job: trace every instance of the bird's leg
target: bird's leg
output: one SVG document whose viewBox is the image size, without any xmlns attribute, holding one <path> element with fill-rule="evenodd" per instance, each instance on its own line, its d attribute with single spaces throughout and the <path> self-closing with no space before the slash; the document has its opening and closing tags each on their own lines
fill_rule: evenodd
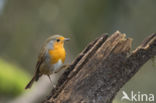
<svg viewBox="0 0 156 103">
<path fill-rule="evenodd" d="M 51 81 L 50 75 L 47 75 L 51 83 L 52 83 L 52 79 Z"/>
<path fill-rule="evenodd" d="M 58 73 L 59 72 L 63 69 L 67 69 L 70 65 L 68 64 L 64 64 L 66 65 L 61 66 L 59 69 L 54 72 L 54 73 Z"/>
<path fill-rule="evenodd" d="M 53 88 L 57 88 L 56 87 L 55 83 L 54 85 L 51 79 L 49 74 L 47 75 L 50 80 L 51 84 L 52 82 Z"/>
</svg>

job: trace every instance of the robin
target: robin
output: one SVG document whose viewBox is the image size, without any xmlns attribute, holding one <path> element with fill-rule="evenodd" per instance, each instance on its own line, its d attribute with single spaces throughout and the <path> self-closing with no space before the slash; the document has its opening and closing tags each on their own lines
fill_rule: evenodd
<svg viewBox="0 0 156 103">
<path fill-rule="evenodd" d="M 63 66 L 64 60 L 65 62 L 66 52 L 64 46 L 64 41 L 68 41 L 69 39 L 70 38 L 66 38 L 60 35 L 55 35 L 50 37 L 45 41 L 45 42 L 41 49 L 39 54 L 38 59 L 36 66 L 36 70 L 34 75 L 32 79 L 27 85 L 25 88 L 26 89 L 31 88 L 32 85 L 34 81 L 38 81 L 41 76 L 43 75 L 47 75 L 51 81 L 50 76 L 50 74 L 52 74 L 60 70 L 58 69 L 62 67 L 60 66 Z"/>
</svg>

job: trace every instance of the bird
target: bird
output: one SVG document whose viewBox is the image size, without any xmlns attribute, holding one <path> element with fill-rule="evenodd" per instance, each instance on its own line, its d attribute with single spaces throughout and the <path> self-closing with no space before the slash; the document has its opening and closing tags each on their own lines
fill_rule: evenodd
<svg viewBox="0 0 156 103">
<path fill-rule="evenodd" d="M 43 75 L 47 75 L 49 78 L 51 82 L 51 80 L 50 75 L 54 73 L 57 73 L 55 72 L 60 70 L 58 69 L 62 67 L 60 66 L 63 66 L 66 56 L 66 52 L 64 46 L 64 42 L 69 40 L 69 38 L 66 38 L 60 35 L 52 35 L 54 36 L 50 36 L 44 43 L 39 53 L 38 58 L 35 69 L 35 71 L 34 75 L 29 83 L 26 85 L 25 89 L 31 88 L 31 87 L 34 82 L 34 81 L 38 81 L 41 76 Z"/>
</svg>

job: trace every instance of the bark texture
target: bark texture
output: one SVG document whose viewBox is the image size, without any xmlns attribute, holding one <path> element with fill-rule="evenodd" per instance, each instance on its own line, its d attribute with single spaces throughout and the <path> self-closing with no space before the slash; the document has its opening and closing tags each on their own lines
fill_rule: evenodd
<svg viewBox="0 0 156 103">
<path fill-rule="evenodd" d="M 132 42 L 132 38 L 126 38 L 126 35 L 121 33 L 118 31 L 108 37 L 108 35 L 103 35 L 92 42 L 87 46 L 66 70 L 59 80 L 56 88 L 52 90 L 51 95 L 42 103 L 112 103 L 113 99 L 122 86 L 130 79 L 133 77 L 143 64 L 147 62 L 148 60 L 156 55 L 156 34 L 153 34 L 146 38 L 134 51 L 130 52 Z"/>
</svg>

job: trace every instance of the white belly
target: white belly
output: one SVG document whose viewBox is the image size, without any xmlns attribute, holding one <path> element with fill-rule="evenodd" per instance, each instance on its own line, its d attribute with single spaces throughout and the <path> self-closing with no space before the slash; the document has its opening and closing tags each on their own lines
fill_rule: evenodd
<svg viewBox="0 0 156 103">
<path fill-rule="evenodd" d="M 53 70 L 52 71 L 54 72 L 58 70 L 63 64 L 61 58 L 55 65 L 54 63 L 52 68 Z"/>
</svg>

